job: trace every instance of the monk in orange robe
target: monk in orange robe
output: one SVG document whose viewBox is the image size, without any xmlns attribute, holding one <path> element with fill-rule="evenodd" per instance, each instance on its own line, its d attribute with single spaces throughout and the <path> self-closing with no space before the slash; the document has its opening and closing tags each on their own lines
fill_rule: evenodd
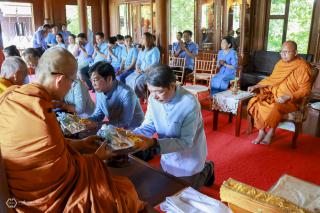
<svg viewBox="0 0 320 213">
<path fill-rule="evenodd" d="M 281 52 L 281 60 L 276 65 L 271 75 L 260 82 L 256 85 L 248 88 L 249 93 L 250 92 L 258 91 L 257 96 L 251 99 L 248 105 L 248 112 L 254 119 L 254 124 L 259 130 L 258 136 L 252 143 L 257 144 L 261 143 L 266 144 L 270 144 L 274 133 L 275 129 L 281 120 L 283 114 L 286 114 L 297 110 L 302 98 L 310 94 L 312 81 L 311 78 L 311 66 L 297 55 L 297 44 L 293 41 L 288 41 L 283 44 Z M 269 128 L 268 132 L 265 131 Z"/>
<path fill-rule="evenodd" d="M 4 92 L 7 88 L 13 85 L 22 85 L 27 75 L 27 66 L 23 60 L 20 57 L 16 56 L 10 56 L 5 59 L 1 67 L 0 78 L 0 94 Z"/>
<path fill-rule="evenodd" d="M 76 150 L 83 149 L 94 149 L 93 140 L 98 139 L 94 136 L 81 140 L 65 140 L 53 110 L 52 100 L 61 100 L 67 93 L 76 77 L 77 63 L 73 56 L 63 48 L 55 47 L 48 50 L 43 54 L 38 64 L 36 82 L 21 86 L 11 86 L 0 98 L 0 136 L 0 146 L 6 173 L 10 193 L 17 201 L 16 212 L 138 212 L 144 208 L 144 203 L 140 201 L 133 185 L 126 177 L 112 176 L 102 160 L 106 160 L 111 156 L 111 152 L 103 145 L 93 154 L 82 155 Z"/>
</svg>

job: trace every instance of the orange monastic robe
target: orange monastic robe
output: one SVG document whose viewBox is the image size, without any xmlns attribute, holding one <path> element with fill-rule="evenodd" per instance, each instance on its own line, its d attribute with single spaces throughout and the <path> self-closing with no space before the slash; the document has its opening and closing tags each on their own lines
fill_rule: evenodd
<svg viewBox="0 0 320 213">
<path fill-rule="evenodd" d="M 270 85 L 268 87 L 261 89 L 258 95 L 251 99 L 248 105 L 248 111 L 251 116 L 253 116 L 255 126 L 259 129 L 270 127 L 271 128 L 276 128 L 282 118 L 282 114 L 286 114 L 297 110 L 302 98 L 311 92 L 311 66 L 301 58 L 298 58 L 290 62 L 283 62 L 282 60 L 277 63 L 271 75 L 260 82 L 259 85 Z M 287 95 L 291 96 L 291 100 L 283 104 L 276 103 L 276 100 L 283 95 Z"/>
<path fill-rule="evenodd" d="M 0 77 L 0 94 L 1 94 L 9 87 L 13 85 L 9 80 L 5 79 Z"/>
<path fill-rule="evenodd" d="M 96 155 L 82 155 L 72 149 L 65 140 L 55 116 L 50 96 L 40 85 L 29 84 L 20 87 L 16 86 L 10 87 L 0 98 L 0 147 L 4 162 L 10 193 L 18 202 L 16 212 L 131 212 L 137 212 L 144 207 L 143 202 L 140 201 L 132 183 L 126 177 L 112 177 L 105 165 Z"/>
</svg>

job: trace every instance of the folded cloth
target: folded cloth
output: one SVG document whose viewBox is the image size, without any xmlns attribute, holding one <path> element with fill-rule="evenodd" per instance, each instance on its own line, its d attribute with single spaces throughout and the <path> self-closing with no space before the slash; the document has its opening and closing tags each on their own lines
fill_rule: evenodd
<svg viewBox="0 0 320 213">
<path fill-rule="evenodd" d="M 174 213 L 186 213 L 184 212 L 193 213 L 217 213 L 215 212 L 224 213 L 232 213 L 232 211 L 226 206 L 221 202 L 212 198 L 209 197 L 201 193 L 190 187 L 188 187 L 181 192 L 177 195 L 169 197 L 167 197 L 165 201 L 162 203 L 160 205 L 161 210 L 165 212 Z"/>
</svg>

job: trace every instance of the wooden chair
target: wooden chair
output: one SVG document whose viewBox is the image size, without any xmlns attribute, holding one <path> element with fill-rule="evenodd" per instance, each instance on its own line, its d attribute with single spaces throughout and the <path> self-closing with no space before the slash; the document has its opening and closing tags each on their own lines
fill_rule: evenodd
<svg viewBox="0 0 320 213">
<path fill-rule="evenodd" d="M 297 144 L 297 139 L 299 135 L 302 131 L 302 126 L 303 122 L 307 119 L 308 111 L 308 105 L 311 95 L 304 97 L 301 104 L 300 103 L 299 108 L 297 111 L 286 114 L 284 114 L 282 118 L 282 122 L 290 122 L 294 124 L 295 126 L 295 131 L 291 142 L 291 146 L 294 150 L 295 149 Z M 253 125 L 253 118 L 248 113 L 247 117 L 248 121 L 248 128 L 247 132 L 249 135 L 252 131 Z M 312 81 L 312 85 L 317 77 L 319 70 L 314 64 L 312 67 L 312 75 L 311 77 Z"/>
<path fill-rule="evenodd" d="M 197 57 L 198 59 L 210 61 L 215 60 L 215 62 L 217 58 L 217 54 L 206 52 L 199 52 L 198 56 Z"/>
<path fill-rule="evenodd" d="M 193 85 L 190 85 L 184 86 L 184 88 L 199 98 L 199 94 L 202 93 L 209 92 L 211 79 L 214 75 L 216 71 L 215 61 L 213 59 L 212 61 L 200 60 L 196 57 L 195 61 L 193 77 Z M 205 85 L 197 84 L 198 79 L 199 80 L 203 80 L 207 82 L 207 84 Z"/>
<path fill-rule="evenodd" d="M 183 85 L 184 80 L 185 68 L 185 58 L 182 58 L 170 56 L 169 59 L 169 65 L 172 69 L 176 75 L 177 79 L 177 84 L 182 85 Z"/>
</svg>

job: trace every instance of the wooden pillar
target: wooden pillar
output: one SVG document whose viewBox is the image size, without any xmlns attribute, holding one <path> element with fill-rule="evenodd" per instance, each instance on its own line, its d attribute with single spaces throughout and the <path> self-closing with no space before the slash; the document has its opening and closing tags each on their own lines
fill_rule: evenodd
<svg viewBox="0 0 320 213">
<path fill-rule="evenodd" d="M 214 36 L 214 51 L 217 52 L 220 50 L 222 26 L 221 22 L 222 18 L 221 9 L 222 11 L 222 0 L 216 0 L 215 3 L 215 7 L 214 5 L 215 11 L 215 18 L 216 22 L 215 24 L 216 26 Z"/>
<path fill-rule="evenodd" d="M 246 28 L 246 6 L 247 0 L 242 0 L 241 8 L 240 23 L 240 45 L 239 49 L 240 57 L 241 57 L 239 61 L 242 61 L 244 57 L 244 53 L 246 49 L 246 47 L 245 38 L 247 29 Z"/>
<path fill-rule="evenodd" d="M 164 63 L 167 63 L 168 55 L 168 31 L 169 31 L 167 23 L 168 15 L 167 11 L 168 0 L 156 0 L 156 35 L 159 46 L 160 44 L 162 56 L 165 58 L 161 61 Z"/>
<path fill-rule="evenodd" d="M 47 24 L 52 24 L 52 13 L 51 15 L 52 11 L 52 4 L 51 0 L 44 0 L 44 23 Z"/>
<path fill-rule="evenodd" d="M 105 35 L 106 38 L 110 36 L 110 14 L 108 6 L 109 1 L 107 0 L 101 0 L 101 13 L 102 23 L 101 21 L 102 25 L 102 30 Z"/>
<path fill-rule="evenodd" d="M 87 4 L 86 0 L 77 0 L 79 13 L 80 28 L 80 32 L 85 33 L 87 34 L 88 30 L 87 25 L 88 27 L 87 22 Z"/>
<path fill-rule="evenodd" d="M 201 43 L 202 37 L 201 27 L 202 11 L 202 0 L 197 0 L 196 3 L 195 16 L 194 20 L 195 26 L 194 25 L 195 31 L 194 33 L 193 31 L 194 36 L 193 40 L 199 45 L 200 49 L 202 49 L 202 41 Z"/>
</svg>

